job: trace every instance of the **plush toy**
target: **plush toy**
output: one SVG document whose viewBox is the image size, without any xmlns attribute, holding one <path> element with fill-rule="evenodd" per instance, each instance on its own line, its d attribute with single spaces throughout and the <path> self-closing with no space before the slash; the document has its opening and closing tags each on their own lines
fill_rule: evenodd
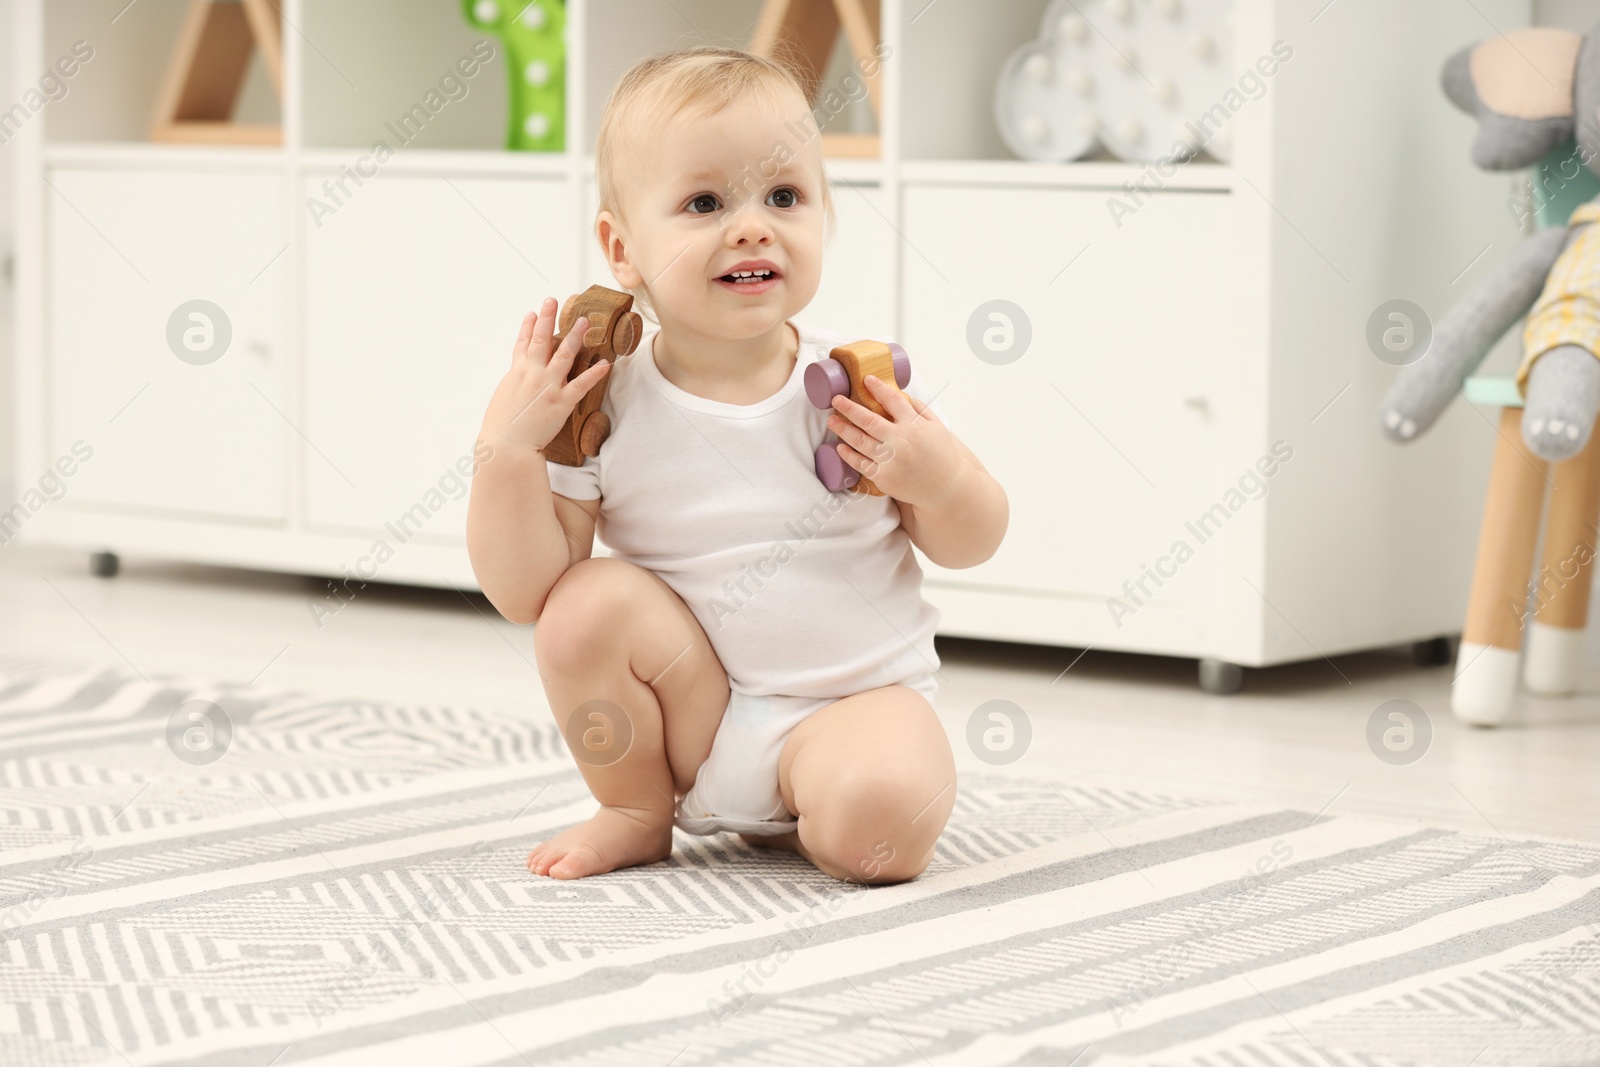
<svg viewBox="0 0 1600 1067">
<path fill-rule="evenodd" d="M 862 340 L 833 348 L 828 357 L 812 363 L 805 370 L 804 383 L 807 396 L 815 408 L 831 410 L 834 396 L 843 395 L 881 416 L 893 418 L 864 384 L 866 375 L 874 375 L 882 382 L 903 389 L 910 381 L 911 368 L 908 355 L 899 344 Z M 820 444 L 814 455 L 815 472 L 830 493 L 845 489 L 871 495 L 884 495 L 873 483 L 847 464 L 837 452 L 836 441 Z"/>
<path fill-rule="evenodd" d="M 1600 225 L 1600 197 L 1522 243 L 1509 259 L 1439 320 L 1426 356 L 1403 369 L 1381 403 L 1382 431 L 1396 441 L 1410 441 L 1429 428 L 1498 340 L 1526 313 L 1523 359 L 1515 381 L 1523 399 L 1521 433 L 1530 452 L 1551 462 L 1570 458 L 1585 448 L 1600 406 Z M 1544 168 L 1539 181 L 1565 183 L 1600 174 L 1600 28 L 1599 24 L 1585 37 L 1555 29 L 1523 29 L 1492 37 L 1451 57 L 1444 68 L 1443 83 L 1450 100 L 1480 123 L 1472 153 L 1475 164 L 1488 171 L 1508 171 L 1534 166 L 1576 138 L 1575 152 L 1561 165 Z"/>
</svg>

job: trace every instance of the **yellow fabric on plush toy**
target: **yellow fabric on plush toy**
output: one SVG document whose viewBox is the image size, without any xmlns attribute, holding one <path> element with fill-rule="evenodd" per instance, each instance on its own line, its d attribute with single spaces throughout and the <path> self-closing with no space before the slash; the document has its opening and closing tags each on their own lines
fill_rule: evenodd
<svg viewBox="0 0 1600 1067">
<path fill-rule="evenodd" d="M 1600 224 L 1600 202 L 1592 202 L 1577 209 L 1570 218 L 1569 226 L 1583 229 L 1561 255 L 1548 277 L 1544 291 L 1529 316 L 1524 336 L 1524 357 L 1515 377 L 1519 393 L 1525 396 L 1527 379 L 1534 361 L 1551 349 L 1573 344 L 1600 358 Z"/>
</svg>

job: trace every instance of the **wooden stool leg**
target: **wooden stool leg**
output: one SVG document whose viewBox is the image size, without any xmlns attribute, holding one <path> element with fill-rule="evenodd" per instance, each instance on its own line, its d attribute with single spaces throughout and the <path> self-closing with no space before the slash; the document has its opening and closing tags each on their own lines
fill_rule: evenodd
<svg viewBox="0 0 1600 1067">
<path fill-rule="evenodd" d="M 1529 631 L 1523 678 L 1530 691 L 1548 695 L 1570 695 L 1580 683 L 1584 656 L 1584 635 L 1587 622 L 1597 537 L 1595 524 L 1600 518 L 1600 449 L 1594 435 L 1582 453 L 1554 466 L 1551 473 L 1554 484 L 1546 526 L 1541 566 L 1534 581 L 1535 621 Z"/>
<path fill-rule="evenodd" d="M 1527 450 L 1522 440 L 1520 409 L 1504 408 L 1500 416 L 1499 435 L 1492 466 L 1468 608 L 1452 691 L 1452 710 L 1459 720 L 1479 725 L 1496 725 L 1509 713 L 1514 698 L 1529 580 L 1546 484 L 1547 463 Z"/>
</svg>

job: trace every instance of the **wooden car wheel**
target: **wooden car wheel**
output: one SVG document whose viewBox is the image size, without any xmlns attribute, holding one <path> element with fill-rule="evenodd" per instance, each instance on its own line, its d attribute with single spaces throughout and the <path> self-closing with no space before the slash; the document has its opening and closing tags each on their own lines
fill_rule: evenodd
<svg viewBox="0 0 1600 1067">
<path fill-rule="evenodd" d="M 611 428 L 609 417 L 605 413 L 597 411 L 591 413 L 584 419 L 579 432 L 579 451 L 586 456 L 597 456 L 603 443 L 609 436 Z"/>
<path fill-rule="evenodd" d="M 630 311 L 618 317 L 612 336 L 612 349 L 618 357 L 629 355 L 635 350 L 642 337 L 643 328 L 641 316 L 635 312 Z"/>
</svg>

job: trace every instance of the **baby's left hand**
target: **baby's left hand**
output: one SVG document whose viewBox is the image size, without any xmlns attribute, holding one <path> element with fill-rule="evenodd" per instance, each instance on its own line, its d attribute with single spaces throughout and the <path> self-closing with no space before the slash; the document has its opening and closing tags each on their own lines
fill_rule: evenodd
<svg viewBox="0 0 1600 1067">
<path fill-rule="evenodd" d="M 888 419 L 843 395 L 835 396 L 827 426 L 841 438 L 835 449 L 851 467 L 870 479 L 882 493 L 918 508 L 934 508 L 943 504 L 954 489 L 967 462 L 953 434 L 928 405 L 869 374 L 864 379 L 867 388 L 889 414 Z"/>
</svg>

